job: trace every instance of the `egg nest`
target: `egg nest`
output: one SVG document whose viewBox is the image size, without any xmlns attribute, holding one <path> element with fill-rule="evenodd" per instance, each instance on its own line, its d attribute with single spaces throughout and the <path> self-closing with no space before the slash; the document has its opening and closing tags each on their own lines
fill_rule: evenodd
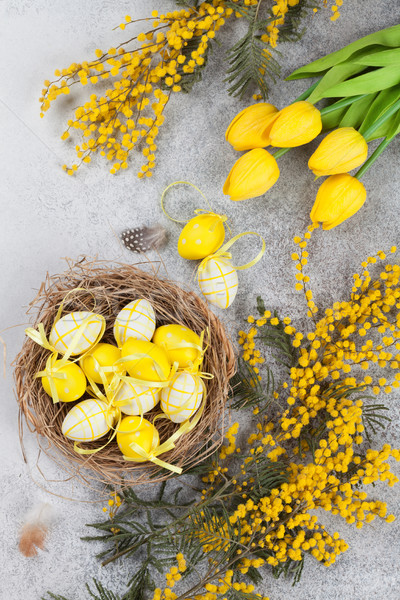
<svg viewBox="0 0 400 600">
<path fill-rule="evenodd" d="M 169 280 L 158 277 L 157 264 L 142 262 L 140 266 L 85 260 L 74 263 L 68 261 L 69 268 L 62 274 L 50 276 L 43 282 L 36 297 L 29 306 L 28 314 L 34 314 L 35 325 L 42 323 L 48 337 L 61 303 L 64 302 L 62 315 L 74 311 L 91 311 L 103 315 L 106 321 L 106 329 L 101 341 L 114 344 L 113 327 L 116 316 L 127 303 L 138 298 L 147 299 L 154 308 L 157 326 L 176 323 L 184 325 L 199 334 L 208 328 L 210 343 L 200 369 L 213 375 L 212 379 L 205 381 L 207 398 L 204 411 L 195 429 L 177 439 L 175 448 L 159 456 L 162 460 L 181 467 L 185 472 L 205 460 L 221 445 L 226 425 L 229 382 L 235 371 L 235 357 L 233 348 L 219 319 L 212 313 L 207 304 L 196 295 Z M 136 463 L 125 461 L 114 438 L 102 451 L 89 455 L 79 455 L 74 450 L 74 443 L 63 436 L 61 429 L 63 419 L 75 403 L 54 403 L 43 389 L 40 378 L 35 378 L 36 373 L 44 369 L 49 352 L 27 337 L 15 361 L 16 394 L 20 411 L 20 437 L 22 449 L 26 460 L 23 439 L 24 420 L 30 431 L 36 433 L 40 451 L 51 457 L 70 478 L 80 478 L 84 484 L 100 482 L 114 486 L 129 486 L 165 480 L 172 473 L 150 462 Z M 160 419 L 156 422 L 162 444 L 180 427 L 167 419 Z M 101 447 L 107 441 L 107 437 L 83 445 L 87 449 Z M 158 405 L 145 416 L 150 421 L 162 411 Z"/>
</svg>

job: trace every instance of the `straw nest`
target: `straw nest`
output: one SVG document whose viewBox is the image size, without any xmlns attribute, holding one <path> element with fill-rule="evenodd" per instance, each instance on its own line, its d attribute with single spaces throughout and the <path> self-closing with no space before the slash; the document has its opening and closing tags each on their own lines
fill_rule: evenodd
<svg viewBox="0 0 400 600">
<path fill-rule="evenodd" d="M 207 400 L 205 409 L 198 424 L 192 431 L 178 439 L 175 448 L 161 456 L 162 460 L 180 466 L 185 471 L 201 462 L 221 445 L 223 437 L 229 382 L 235 371 L 235 358 L 232 346 L 219 320 L 199 297 L 168 280 L 159 278 L 155 272 L 147 272 L 136 266 L 95 261 L 90 261 L 85 258 L 76 263 L 69 262 L 69 268 L 62 274 L 49 277 L 43 282 L 35 299 L 31 302 L 28 313 L 35 313 L 35 324 L 42 323 L 48 336 L 59 306 L 71 289 L 82 288 L 69 294 L 65 302 L 63 314 L 73 311 L 91 310 L 105 317 L 107 325 L 102 341 L 115 343 L 112 333 L 113 322 L 121 308 L 133 299 L 140 298 L 148 299 L 155 310 L 157 326 L 173 323 L 183 324 L 199 334 L 208 327 L 210 334 L 210 345 L 205 355 L 202 370 L 212 374 L 214 378 L 206 382 Z M 23 426 L 24 418 L 30 431 L 36 433 L 40 450 L 53 459 L 68 475 L 68 479 L 77 477 L 87 484 L 100 482 L 116 486 L 129 486 L 164 480 L 172 473 L 149 462 L 139 464 L 125 461 L 114 440 L 104 449 L 92 455 L 78 455 L 73 448 L 73 442 L 62 435 L 61 426 L 64 418 L 71 407 L 71 402 L 54 404 L 42 387 L 40 379 L 34 377 L 36 373 L 44 368 L 49 352 L 27 337 L 15 361 L 16 394 L 20 410 L 20 438 L 23 449 Z M 163 418 L 157 425 L 161 441 L 165 441 L 179 426 Z M 161 410 L 157 407 L 145 415 L 150 421 Z M 84 445 L 89 448 L 102 445 L 104 440 Z"/>
</svg>

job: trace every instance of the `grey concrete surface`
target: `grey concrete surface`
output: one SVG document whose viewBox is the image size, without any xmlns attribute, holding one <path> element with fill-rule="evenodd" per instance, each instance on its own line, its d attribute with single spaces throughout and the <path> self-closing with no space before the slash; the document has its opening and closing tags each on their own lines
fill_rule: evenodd
<svg viewBox="0 0 400 600">
<path fill-rule="evenodd" d="M 1 423 L 0 600 L 38 600 L 48 589 L 74 600 L 87 598 L 83 583 L 93 575 L 105 584 L 122 590 L 135 565 L 120 564 L 103 570 L 94 557 L 95 548 L 81 541 L 86 524 L 101 517 L 101 504 L 96 503 L 97 495 L 73 482 L 46 483 L 36 467 L 37 448 L 34 436 L 25 434 L 28 465 L 24 464 L 19 444 L 11 362 L 24 340 L 25 309 L 47 272 L 56 273 L 64 270 L 64 256 L 97 255 L 102 259 L 135 262 L 135 257 L 121 247 L 114 233 L 138 224 L 164 223 L 170 231 L 170 242 L 161 255 L 169 276 L 178 281 L 190 281 L 193 266 L 177 256 L 176 245 L 180 229 L 163 217 L 159 204 L 160 192 L 173 180 L 186 179 L 201 187 L 217 211 L 228 213 L 235 232 L 255 229 L 266 238 L 267 250 L 261 263 L 254 269 L 240 273 L 240 289 L 235 303 L 227 312 L 217 311 L 233 337 L 246 314 L 253 312 L 257 294 L 262 294 L 268 306 L 292 317 L 298 326 L 307 329 L 303 297 L 294 291 L 294 268 L 290 259 L 293 236 L 304 232 L 317 187 L 305 166 L 310 149 L 299 148 L 281 159 L 281 179 L 265 197 L 234 204 L 222 195 L 222 185 L 237 155 L 224 141 L 224 131 L 231 118 L 250 101 L 238 101 L 228 96 L 222 78 L 227 44 L 240 36 L 242 23 L 229 24 L 221 37 L 222 45 L 213 54 L 204 79 L 190 96 L 176 95 L 166 109 L 166 121 L 158 141 L 157 168 L 152 180 L 138 181 L 135 176 L 141 157 L 131 157 L 132 167 L 114 178 L 100 160 L 71 179 L 64 174 L 60 166 L 73 156 L 73 147 L 60 141 L 68 109 L 77 105 L 71 97 L 61 101 L 40 121 L 38 99 L 43 80 L 62 67 L 91 56 L 95 48 L 107 48 L 127 38 L 124 31 L 111 31 L 127 13 L 139 19 L 155 8 L 163 10 L 174 7 L 171 0 L 89 0 L 1 0 L 0 5 L 0 179 L 1 335 L 7 343 L 7 377 L 0 380 L 2 413 Z M 399 144 L 396 140 L 364 180 L 369 195 L 365 206 L 354 218 L 330 232 L 317 232 L 310 245 L 309 270 L 317 304 L 326 308 L 335 300 L 347 298 L 353 275 L 365 257 L 399 242 L 400 171 L 398 162 Z M 391 525 L 377 521 L 361 530 L 352 529 L 338 518 L 321 516 L 330 529 L 342 533 L 351 547 L 329 570 L 308 559 L 301 583 L 294 588 L 285 580 L 275 581 L 267 572 L 260 590 L 274 600 L 395 600 L 399 598 L 400 519 Z M 399 0 L 345 0 L 340 20 L 331 23 L 328 9 L 303 22 L 307 29 L 301 43 L 281 45 L 283 76 L 297 67 L 366 34 L 400 21 Z M 23 514 L 38 500 L 50 501 L 56 514 L 46 550 L 35 559 L 24 559 L 17 550 L 17 536 Z M 376 445 L 388 442 L 399 447 L 399 393 L 384 399 L 391 408 L 392 421 L 385 432 L 377 434 Z M 304 82 L 280 82 L 271 87 L 271 101 L 282 107 L 304 90 Z M 400 487 L 376 486 L 371 496 L 387 500 L 389 511 L 399 514 Z M 42 457 L 41 467 L 48 479 L 63 480 L 64 474 Z M 255 247 L 243 241 L 243 255 L 250 256 Z M 199 207 L 199 199 L 190 192 L 183 198 Z M 62 496 L 78 498 L 80 503 L 65 500 Z"/>
</svg>

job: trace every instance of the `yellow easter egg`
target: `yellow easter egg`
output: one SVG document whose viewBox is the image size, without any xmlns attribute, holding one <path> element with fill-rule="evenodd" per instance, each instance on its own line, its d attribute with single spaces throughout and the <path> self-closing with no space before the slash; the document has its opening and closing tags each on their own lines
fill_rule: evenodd
<svg viewBox="0 0 400 600">
<path fill-rule="evenodd" d="M 86 376 L 98 384 L 103 383 L 100 373 L 99 368 L 112 367 L 115 363 L 115 362 L 121 358 L 121 350 L 112 344 L 104 343 L 100 343 L 90 350 L 90 352 L 80 359 L 79 363 Z M 105 378 L 109 383 L 114 376 L 114 372 L 104 372 Z M 123 373 L 125 370 L 123 366 L 118 369 L 118 372 Z M 97 361 L 98 367 L 96 364 Z"/>
<path fill-rule="evenodd" d="M 188 368 L 192 366 L 200 356 L 201 350 L 201 344 L 200 337 L 194 332 L 185 326 L 176 324 L 159 326 L 156 330 L 153 337 L 153 342 L 165 350 L 171 363 L 178 362 L 180 368 Z"/>
<path fill-rule="evenodd" d="M 223 220 L 220 215 L 211 214 L 200 214 L 193 218 L 186 224 L 181 233 L 178 242 L 178 253 L 184 258 L 191 260 L 203 259 L 216 251 L 223 243 L 225 236 L 225 230 Z"/>
<path fill-rule="evenodd" d="M 157 430 L 154 425 L 147 420 L 137 416 L 128 416 L 123 418 L 118 428 L 117 435 L 117 443 L 123 455 L 132 459 L 136 462 L 144 462 L 148 459 L 142 456 L 131 447 L 132 443 L 136 444 L 147 453 L 154 451 L 159 445 L 159 435 Z"/>
<path fill-rule="evenodd" d="M 199 376 L 186 372 L 181 372 L 175 374 L 169 386 L 161 390 L 161 407 L 163 411 L 170 420 L 176 423 L 181 423 L 193 416 L 200 406 L 203 396 L 203 385 Z"/>
<path fill-rule="evenodd" d="M 114 399 L 117 407 L 121 410 L 122 413 L 129 415 L 141 415 L 153 409 L 158 404 L 160 397 L 160 388 L 153 388 L 127 381 L 122 381 L 117 391 Z"/>
<path fill-rule="evenodd" d="M 198 270 L 198 281 L 201 291 L 210 303 L 224 309 L 229 307 L 235 298 L 238 288 L 238 279 L 236 270 L 228 259 L 220 257 L 207 259 L 202 262 Z"/>
<path fill-rule="evenodd" d="M 78 312 L 71 312 L 63 317 L 56 323 L 52 327 L 49 338 L 49 343 L 60 353 L 64 355 L 73 342 L 75 346 L 70 355 L 78 355 L 85 352 L 99 341 L 103 333 L 105 324 L 105 320 L 103 316 L 87 311 L 82 311 Z"/>
<path fill-rule="evenodd" d="M 126 341 L 121 350 L 121 355 L 123 358 L 132 356 L 132 360 L 127 361 L 125 366 L 130 376 L 139 379 L 146 381 L 167 381 L 170 371 L 171 365 L 165 350 L 151 342 L 131 338 Z"/>
<path fill-rule="evenodd" d="M 129 338 L 133 338 L 148 341 L 152 339 L 156 325 L 155 314 L 152 305 L 146 299 L 139 299 L 131 302 L 122 309 L 117 316 L 114 324 L 113 333 L 119 347 L 121 347 Z"/>
<path fill-rule="evenodd" d="M 82 442 L 88 442 L 96 440 L 105 435 L 109 430 L 112 423 L 110 418 L 107 419 L 107 404 L 101 400 L 95 399 L 84 400 L 73 406 L 64 419 L 62 426 L 62 432 L 65 437 L 72 440 Z"/>
<path fill-rule="evenodd" d="M 52 378 L 60 401 L 65 402 L 72 402 L 82 397 L 86 389 L 86 378 L 81 368 L 76 364 L 68 361 L 60 368 L 58 368 L 62 360 L 57 360 L 49 372 L 48 376 L 42 376 L 41 381 L 44 389 L 51 397 L 51 390 L 49 378 Z"/>
</svg>

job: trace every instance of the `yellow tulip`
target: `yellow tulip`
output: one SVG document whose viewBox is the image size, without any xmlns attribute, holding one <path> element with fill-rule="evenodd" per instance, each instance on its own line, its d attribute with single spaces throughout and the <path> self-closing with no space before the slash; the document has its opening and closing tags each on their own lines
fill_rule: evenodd
<svg viewBox="0 0 400 600">
<path fill-rule="evenodd" d="M 310 216 L 313 223 L 322 222 L 324 230 L 328 230 L 338 225 L 350 217 L 358 211 L 364 203 L 366 199 L 366 191 L 364 185 L 356 178 L 348 174 L 336 174 L 327 178 L 319 188 L 314 205 L 311 211 Z"/>
<path fill-rule="evenodd" d="M 223 187 L 223 193 L 230 196 L 231 200 L 237 201 L 257 197 L 262 195 L 275 184 L 279 177 L 280 172 L 276 160 L 266 149 L 256 148 L 248 152 L 239 158 L 233 166 L 227 178 Z"/>
<path fill-rule="evenodd" d="M 307 101 L 298 101 L 286 107 L 279 112 L 275 119 L 269 132 L 270 142 L 271 146 L 286 148 L 300 146 L 309 142 L 319 135 L 322 129 L 322 124 L 320 111 Z"/>
<path fill-rule="evenodd" d="M 232 145 L 235 150 L 240 151 L 258 148 L 262 148 L 270 145 L 269 131 L 273 121 L 278 112 L 277 108 L 271 104 L 267 103 L 259 103 L 246 108 L 236 115 L 228 127 L 225 136 L 226 140 Z"/>
<path fill-rule="evenodd" d="M 368 153 L 368 145 L 363 136 L 356 130 L 352 127 L 343 127 L 335 130 L 328 134 L 322 141 L 316 150 L 309 159 L 308 165 L 315 175 L 322 176 L 332 175 L 342 173 L 346 173 L 359 166 L 366 160 Z"/>
</svg>

